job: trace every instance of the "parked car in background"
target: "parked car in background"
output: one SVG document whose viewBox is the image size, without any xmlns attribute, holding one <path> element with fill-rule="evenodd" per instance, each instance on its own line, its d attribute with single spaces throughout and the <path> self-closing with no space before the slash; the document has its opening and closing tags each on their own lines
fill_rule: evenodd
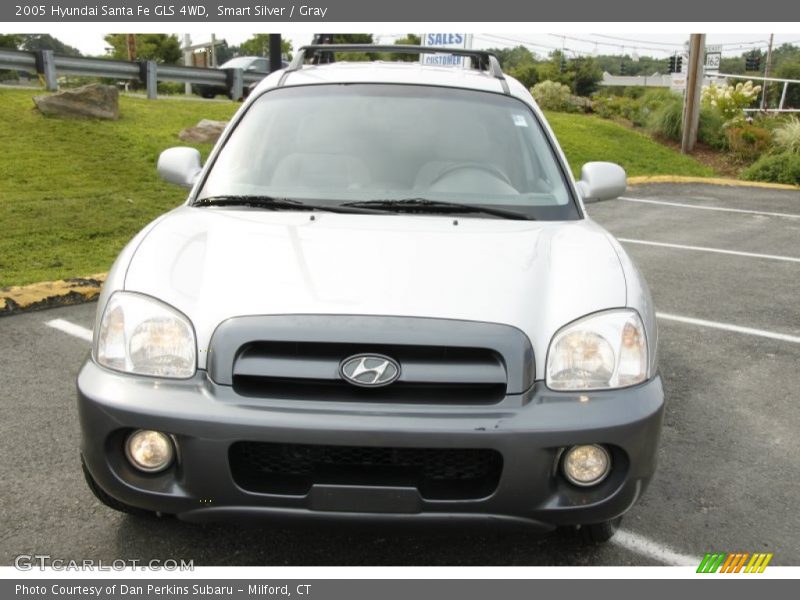
<svg viewBox="0 0 800 600">
<path fill-rule="evenodd" d="M 247 56 L 242 56 L 230 59 L 218 67 L 220 69 L 229 69 L 234 68 L 241 69 L 247 73 L 253 73 L 262 74 L 265 78 L 269 73 L 269 57 Z M 204 98 L 213 98 L 218 95 L 230 95 L 229 89 L 225 86 L 206 85 L 202 84 L 197 84 L 193 87 L 193 91 Z M 246 98 L 254 84 L 245 84 L 244 89 L 244 96 Z M 287 67 L 289 63 L 282 59 L 282 68 Z"/>
</svg>

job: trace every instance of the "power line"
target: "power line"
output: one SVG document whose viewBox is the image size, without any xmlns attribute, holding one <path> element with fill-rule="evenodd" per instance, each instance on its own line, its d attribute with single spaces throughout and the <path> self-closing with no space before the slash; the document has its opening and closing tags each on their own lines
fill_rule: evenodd
<svg viewBox="0 0 800 600">
<path fill-rule="evenodd" d="M 556 38 L 589 44 L 618 48 L 624 53 L 628 51 L 655 51 L 670 54 L 684 48 L 684 44 L 639 40 L 593 33 L 589 35 L 622 42 L 628 42 L 628 44 L 605 42 L 597 40 L 550 33 L 549 36 Z M 524 46 L 569 52 L 576 56 L 592 56 L 594 53 L 573 48 L 544 44 L 525 39 L 493 34 L 475 34 L 476 37 L 491 43 L 496 41 L 519 44 Z M 714 45 L 722 46 L 725 52 L 733 52 L 737 50 L 750 50 L 763 49 L 767 47 L 767 40 L 756 40 L 754 41 L 726 42 Z M 646 44 L 657 44 L 670 47 L 668 48 L 656 48 Z M 795 40 L 782 43 L 791 45 L 798 44 L 800 40 Z"/>
<path fill-rule="evenodd" d="M 605 42 L 589 39 L 558 35 L 559 34 L 547 34 L 556 37 L 561 37 L 572 40 L 596 45 L 600 45 L 623 49 L 629 48 L 633 50 L 650 50 L 668 53 L 674 51 L 668 49 L 642 45 L 643 46 L 634 46 L 617 43 Z M 633 42 L 636 40 L 622 40 Z M 601 37 L 611 37 L 609 36 L 598 36 Z M 650 42 L 641 42 L 644 43 L 652 43 Z M 670 44 L 671 47 L 676 45 Z M 617 38 L 609 38 L 613 40 Z M 659 42 L 651 42 L 655 44 Z M 598 34 L 590 34 L 593 35 L 600 35 Z"/>
<path fill-rule="evenodd" d="M 647 41 L 643 40 L 637 40 L 612 36 L 601 34 L 591 34 L 591 35 L 602 38 L 635 43 L 648 44 L 661 45 L 673 47 L 683 47 L 683 44 L 676 43 L 660 42 L 651 40 Z"/>
<path fill-rule="evenodd" d="M 561 50 L 562 47 L 541 44 L 522 39 L 514 38 L 492 34 L 482 34 L 478 36 L 487 41 L 491 41 L 496 40 L 520 44 L 523 45 L 549 49 L 554 50 Z"/>
<path fill-rule="evenodd" d="M 672 51 L 662 48 L 656 48 L 645 46 L 635 46 L 604 42 L 556 34 L 547 34 L 553 37 L 597 45 L 607 46 L 624 50 L 638 51 L 647 50 L 670 53 Z M 591 56 L 594 53 L 587 51 L 579 50 L 572 48 L 554 46 L 538 43 L 523 39 L 491 34 L 486 35 L 499 40 L 530 46 L 545 48 L 552 50 L 565 50 L 577 55 Z"/>
<path fill-rule="evenodd" d="M 570 48 L 563 46 L 561 47 L 537 43 L 522 39 L 490 34 L 486 34 L 484 35 L 478 35 L 474 36 L 489 42 L 497 41 L 514 43 L 525 46 L 529 46 L 537 48 L 544 48 L 550 50 L 555 50 L 569 52 L 577 56 L 582 55 L 590 56 L 591 53 Z"/>
<path fill-rule="evenodd" d="M 553 37 L 565 39 L 587 43 L 595 45 L 600 45 L 634 51 L 649 50 L 669 53 L 672 51 L 661 48 L 655 48 L 644 46 L 634 46 L 603 42 L 581 38 L 556 34 L 547 34 Z M 526 40 L 491 34 L 486 35 L 499 40 L 530 46 L 545 48 L 553 50 L 565 50 L 577 55 L 593 56 L 592 52 L 574 49 L 575 48 L 560 47 L 537 43 Z"/>
<path fill-rule="evenodd" d="M 683 44 L 678 43 L 662 42 L 651 40 L 641 40 L 611 36 L 603 34 L 593 34 L 589 34 L 591 35 L 602 38 L 642 44 L 661 45 L 666 46 L 683 48 Z M 742 47 L 740 46 L 759 45 L 767 46 L 767 40 L 757 40 L 753 41 L 725 42 L 724 43 L 714 44 L 715 45 L 724 47 L 731 46 Z M 590 40 L 581 40 L 585 42 Z M 795 42 L 787 42 L 791 44 Z"/>
</svg>

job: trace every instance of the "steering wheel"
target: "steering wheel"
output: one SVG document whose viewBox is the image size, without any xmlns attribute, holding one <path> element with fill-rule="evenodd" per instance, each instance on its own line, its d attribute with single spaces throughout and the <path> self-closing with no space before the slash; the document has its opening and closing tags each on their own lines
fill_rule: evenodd
<svg viewBox="0 0 800 600">
<path fill-rule="evenodd" d="M 478 170 L 487 173 L 509 185 L 510 187 L 514 187 L 506 174 L 494 165 L 479 163 L 461 163 L 449 167 L 440 172 L 430 184 L 432 186 L 449 175 L 457 171 L 464 170 Z"/>
</svg>

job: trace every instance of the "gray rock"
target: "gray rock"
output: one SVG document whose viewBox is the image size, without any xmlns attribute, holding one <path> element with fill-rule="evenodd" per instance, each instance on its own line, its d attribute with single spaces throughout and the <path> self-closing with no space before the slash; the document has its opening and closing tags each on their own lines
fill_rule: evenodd
<svg viewBox="0 0 800 600">
<path fill-rule="evenodd" d="M 212 143 L 216 142 L 227 124 L 227 121 L 217 121 L 206 119 L 202 119 L 197 125 L 183 129 L 179 134 L 179 138 L 184 141 L 199 143 Z"/>
<path fill-rule="evenodd" d="M 85 117 L 115 120 L 119 118 L 119 94 L 117 88 L 113 86 L 98 84 L 90 84 L 78 88 L 66 90 L 54 94 L 34 96 L 33 100 L 36 106 L 44 115 L 57 117 Z"/>
</svg>

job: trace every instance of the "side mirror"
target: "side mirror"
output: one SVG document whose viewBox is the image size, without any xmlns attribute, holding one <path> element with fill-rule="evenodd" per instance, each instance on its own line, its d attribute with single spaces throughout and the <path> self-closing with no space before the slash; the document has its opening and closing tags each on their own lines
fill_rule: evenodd
<svg viewBox="0 0 800 600">
<path fill-rule="evenodd" d="M 197 179 L 201 171 L 201 160 L 199 151 L 193 148 L 185 147 L 173 147 L 162 152 L 159 157 L 157 164 L 157 171 L 161 178 L 168 182 L 185 187 L 192 187 Z"/>
<path fill-rule="evenodd" d="M 623 194 L 627 187 L 627 178 L 624 169 L 615 163 L 605 162 L 588 162 L 581 168 L 581 178 L 577 183 L 577 187 L 584 201 L 596 201 L 616 198 Z"/>
</svg>

